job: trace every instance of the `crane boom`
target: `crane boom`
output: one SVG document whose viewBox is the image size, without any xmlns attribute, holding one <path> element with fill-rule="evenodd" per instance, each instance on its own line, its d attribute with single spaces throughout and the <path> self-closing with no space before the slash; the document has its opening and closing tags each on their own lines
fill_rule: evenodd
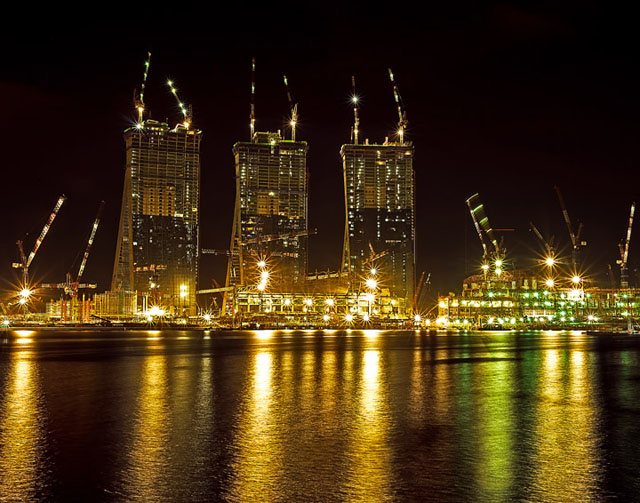
<svg viewBox="0 0 640 503">
<path fill-rule="evenodd" d="M 35 243 L 33 248 L 28 257 L 26 261 L 26 268 L 28 268 L 33 260 L 48 231 L 57 215 L 62 205 L 66 199 L 66 195 L 62 195 L 58 200 L 54 208 Z"/>
<path fill-rule="evenodd" d="M 477 218 L 475 212 L 477 208 L 473 208 L 472 205 L 471 200 L 479 195 L 476 194 L 467 199 L 466 203 L 469 208 L 471 217 L 475 228 L 479 237 L 481 244 L 483 248 L 483 257 L 486 257 L 488 254 L 488 248 L 484 238 Z"/>
<path fill-rule="evenodd" d="M 177 93 L 177 89 L 175 88 L 174 83 L 170 80 L 168 80 L 167 83 L 172 93 L 176 99 L 183 116 L 183 123 L 185 127 L 189 128 L 192 121 L 192 114 L 190 106 L 186 106 L 179 97 Z"/>
<path fill-rule="evenodd" d="M 625 244 L 624 251 L 623 262 L 626 266 L 628 259 L 628 255 L 629 251 L 632 228 L 635 209 L 635 201 L 631 206 L 630 214 Z"/>
<path fill-rule="evenodd" d="M 557 193 L 558 198 L 566 225 L 569 233 L 572 245 L 575 248 L 577 245 L 577 239 L 573 229 L 571 221 L 561 192 L 559 186 L 554 186 Z"/>
<path fill-rule="evenodd" d="M 290 124 L 292 133 L 292 141 L 295 141 L 296 137 L 296 127 L 298 120 L 298 107 L 297 103 L 294 103 L 286 75 L 283 76 L 289 104 L 291 112 Z"/>
<path fill-rule="evenodd" d="M 150 65 L 151 53 L 152 52 L 148 52 L 147 60 L 145 61 L 143 78 L 141 86 L 140 93 L 138 98 L 134 99 L 134 105 L 138 113 L 138 122 L 141 123 L 143 122 L 143 116 L 145 108 L 144 99 L 144 95 L 148 74 Z"/>
<path fill-rule="evenodd" d="M 404 133 L 408 124 L 406 116 L 406 112 L 403 107 L 402 101 L 394 75 L 390 67 L 388 70 L 389 75 L 393 88 L 393 92 L 395 101 L 397 108 L 399 121 L 398 122 L 398 133 L 400 144 L 404 144 Z"/>
<path fill-rule="evenodd" d="M 82 260 L 75 282 L 78 286 L 86 265 L 88 258 L 100 221 L 105 205 L 105 201 L 101 201 L 98 210 L 95 220 L 93 224 L 91 232 Z"/>
</svg>

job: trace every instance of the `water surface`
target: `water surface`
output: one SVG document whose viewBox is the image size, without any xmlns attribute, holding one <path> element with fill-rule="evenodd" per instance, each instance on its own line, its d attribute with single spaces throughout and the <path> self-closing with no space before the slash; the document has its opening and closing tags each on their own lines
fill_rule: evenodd
<svg viewBox="0 0 640 503">
<path fill-rule="evenodd" d="M 3 332 L 0 337 L 0 501 L 473 501 L 600 501 L 604 499 L 636 500 L 640 490 L 640 337 L 551 332 L 448 334 L 353 331 L 268 331 L 221 333 L 165 331 L 109 332 Z"/>
</svg>

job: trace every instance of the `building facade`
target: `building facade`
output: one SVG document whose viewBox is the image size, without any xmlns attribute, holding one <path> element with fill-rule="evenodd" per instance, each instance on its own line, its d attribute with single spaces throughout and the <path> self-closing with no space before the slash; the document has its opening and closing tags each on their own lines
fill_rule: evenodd
<svg viewBox="0 0 640 503">
<path fill-rule="evenodd" d="M 346 213 L 342 269 L 349 272 L 351 289 L 360 289 L 373 271 L 379 285 L 390 289 L 391 296 L 404 298 L 408 306 L 412 304 L 415 285 L 415 195 L 413 161 L 414 149 L 410 142 L 394 143 L 385 142 L 385 144 L 346 144 L 340 149 L 343 163 L 345 205 Z"/>
<path fill-rule="evenodd" d="M 126 157 L 125 179 L 116 254 L 111 289 L 115 291 L 136 291 L 164 307 L 168 313 L 179 316 L 196 314 L 196 296 L 199 250 L 199 237 L 200 146 L 202 131 L 179 125 L 172 129 L 167 124 L 151 120 L 147 120 L 125 131 Z"/>
<path fill-rule="evenodd" d="M 307 269 L 308 193 L 308 177 L 306 159 L 308 147 L 306 142 L 286 140 L 278 133 L 256 132 L 251 142 L 239 142 L 234 145 L 236 196 L 230 248 L 231 252 L 227 272 L 226 283 L 228 287 L 253 287 L 268 278 L 269 287 L 285 291 L 296 291 L 304 282 Z M 261 267 L 256 266 L 262 261 Z"/>
</svg>

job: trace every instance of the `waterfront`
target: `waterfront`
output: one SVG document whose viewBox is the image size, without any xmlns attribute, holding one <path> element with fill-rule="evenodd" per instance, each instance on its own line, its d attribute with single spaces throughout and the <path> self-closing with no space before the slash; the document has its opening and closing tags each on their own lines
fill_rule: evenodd
<svg viewBox="0 0 640 503">
<path fill-rule="evenodd" d="M 4 332 L 0 353 L 0 500 L 5 501 L 215 501 L 398 501 L 545 501 L 635 499 L 640 487 L 637 473 L 640 468 L 640 420 L 640 336 L 588 335 L 577 332 L 495 332 L 448 334 L 401 332 L 355 331 L 268 331 L 246 332 L 158 331 L 110 332 Z"/>
</svg>

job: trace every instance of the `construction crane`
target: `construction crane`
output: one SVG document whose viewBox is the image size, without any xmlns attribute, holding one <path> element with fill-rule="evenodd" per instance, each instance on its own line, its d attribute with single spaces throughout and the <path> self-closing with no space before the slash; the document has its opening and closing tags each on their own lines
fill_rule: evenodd
<svg viewBox="0 0 640 503">
<path fill-rule="evenodd" d="M 40 285 L 41 288 L 58 289 L 63 290 L 65 294 L 72 297 L 76 297 L 79 289 L 93 289 L 97 288 L 97 284 L 87 283 L 80 283 L 92 246 L 101 219 L 105 204 L 105 202 L 101 200 L 96 217 L 92 226 L 87 245 L 85 249 L 79 269 L 75 280 L 72 280 L 71 272 L 67 272 L 65 283 L 45 283 Z"/>
<path fill-rule="evenodd" d="M 377 260 L 387 255 L 389 251 L 386 249 L 380 252 L 376 253 L 371 243 L 369 241 L 369 247 L 370 253 L 368 257 L 361 263 L 363 268 L 370 264 L 374 265 L 372 264 Z"/>
<path fill-rule="evenodd" d="M 251 90 L 250 113 L 250 141 L 253 141 L 253 137 L 255 132 L 255 124 L 256 120 L 255 111 L 255 57 L 253 57 L 251 64 Z"/>
<path fill-rule="evenodd" d="M 545 262 L 549 267 L 555 264 L 556 251 L 554 245 L 554 235 L 547 241 L 532 221 L 529 221 L 530 228 L 545 248 Z"/>
<path fill-rule="evenodd" d="M 562 194 L 559 187 L 555 186 L 556 191 L 563 215 L 564 220 L 568 230 L 571 241 L 572 249 L 572 267 L 575 273 L 579 268 L 579 262 L 580 248 L 587 245 L 586 241 L 581 241 L 580 238 L 583 227 L 583 223 L 579 223 L 577 230 L 574 232 L 573 226 L 570 219 Z"/>
<path fill-rule="evenodd" d="M 388 68 L 389 75 L 393 88 L 394 97 L 397 108 L 399 118 L 397 132 L 399 138 L 399 142 L 402 146 L 404 143 L 404 134 L 407 128 L 408 124 L 406 113 L 405 109 L 404 111 L 402 100 L 391 68 Z"/>
<path fill-rule="evenodd" d="M 28 257 L 25 256 L 22 239 L 16 242 L 18 249 L 20 258 L 20 262 L 14 262 L 12 265 L 13 268 L 22 269 L 22 282 L 23 288 L 28 288 L 29 282 L 29 267 L 51 226 L 67 196 L 63 195 L 59 197 L 59 198 L 41 232 L 35 243 L 33 248 Z"/>
<path fill-rule="evenodd" d="M 623 289 L 629 289 L 628 258 L 630 243 L 635 207 L 635 202 L 633 202 L 631 206 L 626 237 L 624 241 L 624 245 L 620 242 L 618 246 L 620 254 L 620 258 L 617 262 L 620 266 L 620 287 Z"/>
<path fill-rule="evenodd" d="M 176 99 L 179 107 L 183 116 L 183 120 L 182 125 L 188 129 L 192 123 L 192 118 L 193 114 L 191 105 L 185 105 L 179 97 L 176 89 L 172 81 L 168 79 L 167 83 L 172 93 Z"/>
<path fill-rule="evenodd" d="M 296 126 L 298 122 L 298 104 L 294 103 L 286 75 L 283 76 L 291 114 L 290 120 L 291 132 L 292 136 L 291 137 L 292 141 L 296 141 Z"/>
<path fill-rule="evenodd" d="M 352 140 L 354 144 L 358 145 L 359 131 L 359 97 L 356 91 L 355 76 L 352 76 L 352 89 L 351 102 L 355 108 L 353 109 L 354 115 L 354 123 L 352 129 Z"/>
<path fill-rule="evenodd" d="M 483 261 L 486 263 L 492 256 L 497 260 L 502 260 L 505 251 L 502 247 L 502 243 L 498 242 L 494 231 L 490 224 L 483 205 L 480 200 L 480 195 L 477 193 L 467 199 L 466 203 L 469 209 L 473 223 L 483 248 Z"/>
<path fill-rule="evenodd" d="M 151 53 L 152 52 L 148 52 L 147 59 L 144 64 L 144 70 L 143 79 L 139 95 L 136 95 L 134 90 L 134 105 L 138 113 L 138 123 L 142 124 L 144 117 L 145 106 L 144 99 L 144 93 L 150 65 Z"/>
</svg>

